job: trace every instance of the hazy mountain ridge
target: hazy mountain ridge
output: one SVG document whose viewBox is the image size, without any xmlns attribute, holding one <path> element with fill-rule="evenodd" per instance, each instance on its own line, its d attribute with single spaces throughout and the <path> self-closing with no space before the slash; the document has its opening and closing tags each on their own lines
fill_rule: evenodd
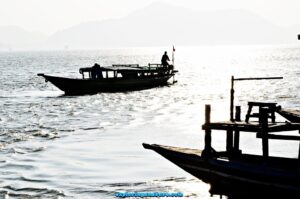
<svg viewBox="0 0 300 199">
<path fill-rule="evenodd" d="M 22 28 L 15 26 L 0 26 L 0 49 L 30 49 L 40 47 L 41 45 L 47 38 L 46 36 L 40 33 L 27 31 Z"/>
<path fill-rule="evenodd" d="M 28 33 L 20 30 L 15 34 L 11 34 L 12 37 L 3 36 L 1 26 L 0 29 L 0 41 L 5 47 L 8 44 L 18 46 L 34 46 L 38 48 L 55 49 L 61 49 L 65 48 L 74 49 L 89 49 L 107 47 L 155 46 L 160 45 L 188 45 L 243 44 L 282 44 L 297 43 L 297 35 L 300 30 L 300 26 L 295 26 L 287 28 L 274 25 L 262 17 L 245 10 L 223 10 L 199 11 L 170 5 L 163 3 L 154 3 L 146 7 L 133 12 L 127 16 L 122 18 L 99 21 L 93 21 L 80 24 L 55 33 L 47 38 Z"/>
</svg>

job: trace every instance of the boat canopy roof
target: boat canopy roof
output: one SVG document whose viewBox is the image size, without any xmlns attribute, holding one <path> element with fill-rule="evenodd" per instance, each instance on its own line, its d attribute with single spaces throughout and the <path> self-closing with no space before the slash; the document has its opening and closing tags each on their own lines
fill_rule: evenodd
<svg viewBox="0 0 300 199">
<path fill-rule="evenodd" d="M 100 66 L 102 71 L 139 71 L 144 72 L 142 71 L 157 70 L 166 68 L 163 65 L 159 64 L 150 64 L 149 62 L 148 66 L 139 66 L 139 64 L 117 64 L 110 66 Z M 83 68 L 80 68 L 79 71 L 82 75 L 83 72 L 91 72 L 92 68 L 93 67 L 87 67 Z"/>
</svg>

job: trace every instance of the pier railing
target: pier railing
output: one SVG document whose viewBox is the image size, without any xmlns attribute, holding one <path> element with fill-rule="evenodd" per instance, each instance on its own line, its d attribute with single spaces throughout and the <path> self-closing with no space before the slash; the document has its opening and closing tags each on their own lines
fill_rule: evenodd
<svg viewBox="0 0 300 199">
<path fill-rule="evenodd" d="M 211 122 L 211 105 L 205 105 L 205 122 L 202 126 L 202 129 L 205 130 L 204 144 L 205 144 L 202 156 L 207 158 L 216 156 L 216 157 L 220 154 L 224 154 L 224 152 L 216 152 L 213 148 L 211 143 L 212 137 L 212 130 L 222 130 L 226 132 L 226 149 L 225 154 L 229 157 L 238 157 L 241 153 L 239 146 L 240 132 L 249 132 L 256 133 L 256 138 L 262 139 L 262 154 L 263 158 L 267 161 L 269 157 L 269 139 L 287 140 L 294 141 L 300 141 L 300 135 L 282 135 L 281 132 L 290 131 L 300 131 L 300 123 L 278 122 L 274 123 L 268 121 L 270 110 L 269 108 L 263 107 L 260 109 L 259 118 L 259 122 L 252 122 L 238 121 L 240 117 L 240 110 L 239 112 L 240 107 L 236 108 L 237 113 L 235 121 L 231 121 Z M 299 146 L 298 159 L 300 162 L 300 148 Z"/>
<path fill-rule="evenodd" d="M 283 79 L 283 77 L 258 77 L 242 78 L 234 78 L 234 76 L 231 77 L 231 81 L 230 98 L 230 121 L 234 121 L 234 117 L 233 119 L 234 113 L 234 91 L 235 93 L 234 88 L 234 82 L 237 81 L 254 80 L 268 80 Z"/>
</svg>

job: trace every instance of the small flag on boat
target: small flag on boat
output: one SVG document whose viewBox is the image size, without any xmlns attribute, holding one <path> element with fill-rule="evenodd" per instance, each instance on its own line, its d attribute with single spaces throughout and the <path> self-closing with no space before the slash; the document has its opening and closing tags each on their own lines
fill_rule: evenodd
<svg viewBox="0 0 300 199">
<path fill-rule="evenodd" d="M 173 44 L 172 58 L 172 64 L 174 67 L 174 56 L 175 48 Z"/>
</svg>

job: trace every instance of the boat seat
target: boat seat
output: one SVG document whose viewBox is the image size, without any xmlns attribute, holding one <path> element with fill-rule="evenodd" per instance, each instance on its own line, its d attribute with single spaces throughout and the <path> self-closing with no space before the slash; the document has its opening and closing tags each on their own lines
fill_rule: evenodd
<svg viewBox="0 0 300 199">
<path fill-rule="evenodd" d="M 268 118 L 272 118 L 271 119 L 274 124 L 275 122 L 276 117 L 275 119 L 276 104 L 278 103 L 274 103 L 258 102 L 248 102 L 248 110 L 247 112 L 245 121 L 248 123 L 250 118 L 252 117 L 259 118 L 260 116 L 260 109 L 263 108 L 268 108 L 269 110 Z M 259 108 L 259 112 L 257 113 L 251 113 L 253 107 L 257 107 Z"/>
</svg>

